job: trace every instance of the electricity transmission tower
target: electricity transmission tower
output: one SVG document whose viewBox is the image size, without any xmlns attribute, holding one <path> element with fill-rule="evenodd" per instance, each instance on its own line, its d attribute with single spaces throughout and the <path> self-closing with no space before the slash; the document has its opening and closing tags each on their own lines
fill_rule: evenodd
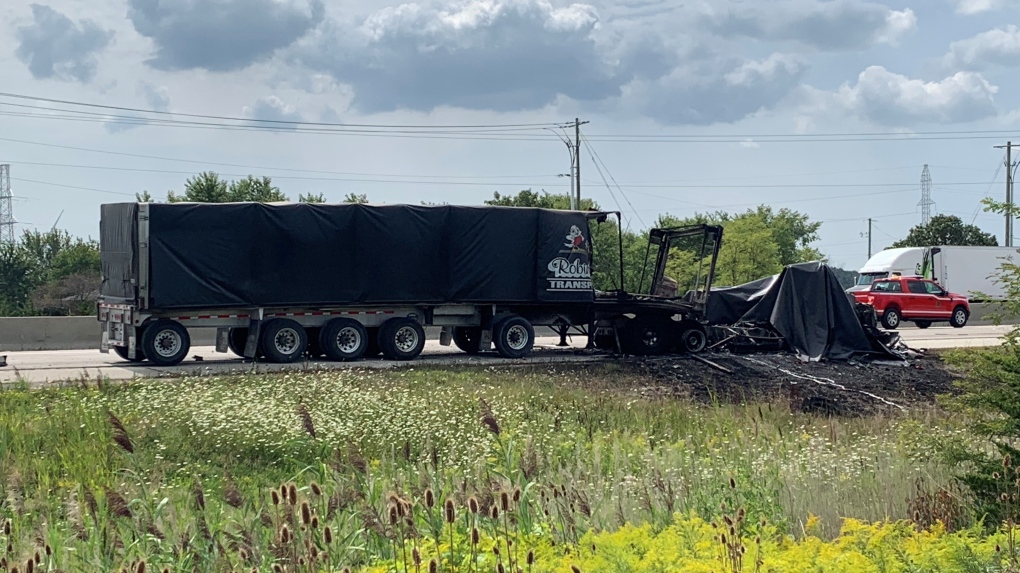
<svg viewBox="0 0 1020 573">
<path fill-rule="evenodd" d="M 15 221 L 13 213 L 13 199 L 10 184 L 10 166 L 7 164 L 0 164 L 0 243 L 14 243 L 14 239 L 15 235 L 14 230 Z"/>
<path fill-rule="evenodd" d="M 921 206 L 922 214 L 922 219 L 921 224 L 926 225 L 931 221 L 931 209 L 935 204 L 931 198 L 931 186 L 932 182 L 928 166 L 926 163 L 923 168 L 921 179 L 921 199 L 917 206 Z"/>
</svg>

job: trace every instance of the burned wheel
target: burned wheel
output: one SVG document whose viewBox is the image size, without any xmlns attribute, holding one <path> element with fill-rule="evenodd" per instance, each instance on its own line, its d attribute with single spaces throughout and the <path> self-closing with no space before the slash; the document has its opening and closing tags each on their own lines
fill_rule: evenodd
<svg viewBox="0 0 1020 573">
<path fill-rule="evenodd" d="M 679 346 L 681 350 L 687 353 L 694 354 L 702 351 L 708 346 L 708 336 L 703 326 L 693 321 L 682 321 L 680 324 L 680 337 Z"/>
<path fill-rule="evenodd" d="M 623 334 L 626 352 L 638 355 L 662 355 L 671 347 L 671 336 L 674 330 L 674 323 L 666 317 L 646 316 L 638 316 L 628 324 Z"/>
</svg>

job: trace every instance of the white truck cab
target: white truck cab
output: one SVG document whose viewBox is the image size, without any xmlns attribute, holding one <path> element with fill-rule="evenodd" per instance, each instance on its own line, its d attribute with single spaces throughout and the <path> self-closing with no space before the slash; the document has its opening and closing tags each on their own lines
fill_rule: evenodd
<svg viewBox="0 0 1020 573">
<path fill-rule="evenodd" d="M 859 271 L 859 276 L 855 285 L 846 290 L 847 293 L 859 292 L 868 290 L 874 281 L 895 276 L 912 276 L 921 275 L 921 267 L 925 249 L 921 247 L 887 249 L 873 255 Z"/>
</svg>

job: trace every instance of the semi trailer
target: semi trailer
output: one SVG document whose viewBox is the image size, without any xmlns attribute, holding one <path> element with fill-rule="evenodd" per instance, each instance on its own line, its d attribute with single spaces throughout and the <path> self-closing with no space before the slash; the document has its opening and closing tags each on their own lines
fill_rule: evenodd
<svg viewBox="0 0 1020 573">
<path fill-rule="evenodd" d="M 588 336 L 589 346 L 637 354 L 659 354 L 678 350 L 698 352 L 708 344 L 703 317 L 722 237 L 722 227 L 705 225 L 651 231 L 645 266 L 649 271 L 646 294 L 625 290 L 622 236 L 606 253 L 592 250 L 592 228 L 620 213 L 501 207 L 262 203 L 114 203 L 101 206 L 100 243 L 102 282 L 96 315 L 102 330 L 100 352 L 113 351 L 125 360 L 171 367 L 185 359 L 190 348 L 189 329 L 216 328 L 216 351 L 280 364 L 309 357 L 345 361 L 381 354 L 389 360 L 412 360 L 424 350 L 426 325 L 441 327 L 440 342 L 473 354 L 494 349 L 503 357 L 527 356 L 534 346 L 536 326 L 550 327 L 563 336 L 573 332 Z M 686 291 L 679 295 L 667 273 L 672 253 L 683 260 L 682 268 L 695 271 Z M 593 284 L 593 267 L 612 277 L 616 288 L 598 291 Z M 618 269 L 607 271 L 614 259 Z"/>
</svg>

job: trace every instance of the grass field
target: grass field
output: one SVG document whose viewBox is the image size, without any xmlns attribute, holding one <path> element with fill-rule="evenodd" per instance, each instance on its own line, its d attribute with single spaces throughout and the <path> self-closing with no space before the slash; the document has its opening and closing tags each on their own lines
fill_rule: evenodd
<svg viewBox="0 0 1020 573">
<path fill-rule="evenodd" d="M 8 389 L 0 393 L 0 521 L 6 520 L 0 539 L 8 542 L 1 566 L 26 570 L 310 571 L 375 570 L 546 571 L 781 570 L 810 554 L 820 559 L 840 545 L 872 563 L 937 550 L 942 569 L 997 562 L 995 546 L 1005 540 L 978 534 L 961 508 L 965 501 L 950 488 L 951 474 L 934 453 L 941 442 L 968 439 L 961 420 L 931 405 L 917 405 L 901 413 L 830 419 L 798 413 L 782 402 L 704 405 L 641 394 L 646 381 L 622 367 L 602 366 L 583 369 L 554 368 L 364 371 L 151 381 L 120 385 L 90 384 L 39 391 Z M 914 526 L 863 524 L 885 520 L 914 522 Z M 950 532 L 931 524 L 937 516 L 950 521 Z M 662 543 L 677 553 L 662 554 Z"/>
</svg>

